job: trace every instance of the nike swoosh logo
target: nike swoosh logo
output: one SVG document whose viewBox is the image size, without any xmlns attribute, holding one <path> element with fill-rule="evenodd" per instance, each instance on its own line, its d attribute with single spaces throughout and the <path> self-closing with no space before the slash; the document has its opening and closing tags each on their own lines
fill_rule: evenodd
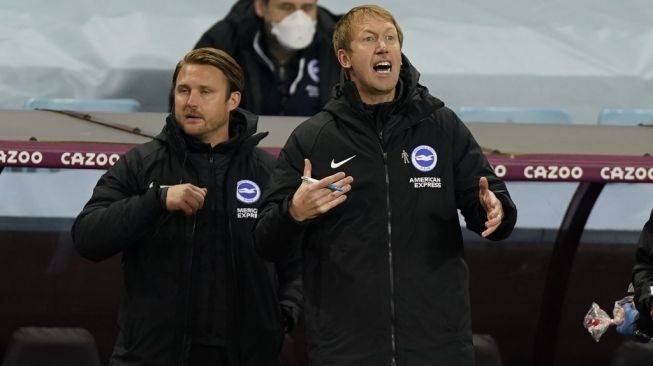
<svg viewBox="0 0 653 366">
<path fill-rule="evenodd" d="M 337 163 L 332 159 L 331 163 L 330 165 L 332 169 L 335 169 L 343 165 L 349 161 L 356 157 L 356 155 L 354 155 L 350 157 Z"/>
</svg>

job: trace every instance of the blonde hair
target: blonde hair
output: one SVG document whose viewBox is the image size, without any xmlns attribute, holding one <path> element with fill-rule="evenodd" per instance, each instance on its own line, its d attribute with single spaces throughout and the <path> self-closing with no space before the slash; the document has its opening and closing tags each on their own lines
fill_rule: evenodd
<svg viewBox="0 0 653 366">
<path fill-rule="evenodd" d="M 339 49 L 350 50 L 350 44 L 352 40 L 352 34 L 354 26 L 362 17 L 371 16 L 377 17 L 390 22 L 394 25 L 397 31 L 400 47 L 403 45 L 403 34 L 401 29 L 393 15 L 388 11 L 382 7 L 377 5 L 362 5 L 353 8 L 349 11 L 336 23 L 333 35 L 333 45 L 336 55 Z"/>
</svg>

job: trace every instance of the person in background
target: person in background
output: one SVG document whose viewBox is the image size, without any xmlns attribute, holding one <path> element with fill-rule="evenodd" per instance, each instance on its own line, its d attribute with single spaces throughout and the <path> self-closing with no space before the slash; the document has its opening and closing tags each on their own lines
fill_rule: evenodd
<svg viewBox="0 0 653 366">
<path fill-rule="evenodd" d="M 503 182 L 497 177 L 471 133 L 455 114 L 418 82 L 419 73 L 401 53 L 403 34 L 393 15 L 377 5 L 354 7 L 336 23 L 333 45 L 343 73 L 332 99 L 321 112 L 299 125 L 288 139 L 280 154 L 255 229 L 256 244 L 262 256 L 275 259 L 302 248 L 305 319 L 310 365 L 367 366 L 395 366 L 474 365 L 467 263 L 465 259 L 458 210 L 463 214 L 468 228 L 488 239 L 499 240 L 507 237 L 515 226 L 517 211 Z"/>
<path fill-rule="evenodd" d="M 334 25 L 338 18 L 327 10 L 317 5 L 317 0 L 238 0 L 225 18 L 214 25 L 202 35 L 195 47 L 214 47 L 225 51 L 234 57 L 244 69 L 245 77 L 245 85 L 241 107 L 260 115 L 279 115 L 310 116 L 320 111 L 330 97 L 332 87 L 338 80 L 340 67 L 332 52 L 331 37 Z"/>
<path fill-rule="evenodd" d="M 637 328 L 642 332 L 649 336 L 653 336 L 653 243 L 653 211 L 652 209 L 649 219 L 645 224 L 641 232 L 637 245 L 635 263 L 632 273 L 632 281 L 634 289 L 634 304 L 639 314 L 637 321 Z"/>
<path fill-rule="evenodd" d="M 240 66 L 225 52 L 208 47 L 190 51 L 177 65 L 171 82 L 175 108 L 167 117 L 163 130 L 153 141 L 137 146 L 128 152 L 99 179 L 92 196 L 74 222 L 72 233 L 75 247 L 82 256 L 97 262 L 121 253 L 123 276 L 121 305 L 118 317 L 119 332 L 109 365 L 276 366 L 285 331 L 289 331 L 300 317 L 302 308 L 300 270 L 298 257 L 288 256 L 267 264 L 255 252 L 251 231 L 258 212 L 257 206 L 266 186 L 274 159 L 255 145 L 267 134 L 256 134 L 257 116 L 238 108 L 243 88 L 243 78 Z"/>
</svg>

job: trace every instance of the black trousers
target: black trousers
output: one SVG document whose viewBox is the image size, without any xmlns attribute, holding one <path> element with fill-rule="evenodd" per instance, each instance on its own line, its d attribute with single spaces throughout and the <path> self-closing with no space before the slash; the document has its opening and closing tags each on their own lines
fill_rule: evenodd
<svg viewBox="0 0 653 366">
<path fill-rule="evenodd" d="M 228 354 L 226 348 L 217 346 L 209 346 L 193 344 L 190 351 L 189 366 L 229 366 Z"/>
</svg>

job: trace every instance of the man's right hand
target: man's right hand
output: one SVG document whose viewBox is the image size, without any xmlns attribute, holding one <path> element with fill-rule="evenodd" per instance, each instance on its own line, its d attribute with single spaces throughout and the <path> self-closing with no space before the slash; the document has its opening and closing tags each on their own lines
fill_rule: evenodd
<svg viewBox="0 0 653 366">
<path fill-rule="evenodd" d="M 171 212 L 179 210 L 183 211 L 185 215 L 191 215 L 195 213 L 203 207 L 207 189 L 198 187 L 188 183 L 170 186 L 167 188 L 166 202 L 166 209 Z"/>
<path fill-rule="evenodd" d="M 346 200 L 346 194 L 351 188 L 353 177 L 349 176 L 345 176 L 345 172 L 340 172 L 324 178 L 315 183 L 310 183 L 303 182 L 294 194 L 290 203 L 289 208 L 290 215 L 298 222 L 314 218 L 324 213 L 337 206 Z M 310 160 L 304 159 L 305 165 L 303 175 L 307 177 L 311 177 L 311 165 Z M 326 187 L 332 183 L 342 188 L 342 192 L 336 191 L 332 191 Z"/>
</svg>

